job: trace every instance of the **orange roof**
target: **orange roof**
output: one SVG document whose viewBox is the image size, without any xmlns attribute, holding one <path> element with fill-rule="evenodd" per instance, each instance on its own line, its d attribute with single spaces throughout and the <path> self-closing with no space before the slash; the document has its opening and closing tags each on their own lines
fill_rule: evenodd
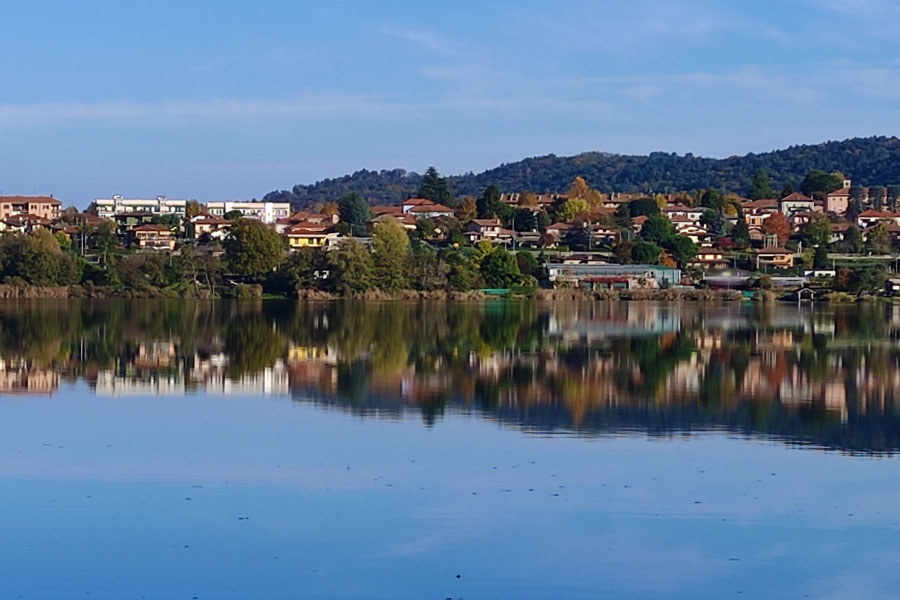
<svg viewBox="0 0 900 600">
<path fill-rule="evenodd" d="M 799 192 L 795 192 L 781 199 L 782 202 L 813 202 L 813 199 Z"/>
<path fill-rule="evenodd" d="M 858 217 L 883 218 L 896 218 L 900 217 L 900 214 L 884 211 L 880 211 L 872 209 L 869 209 L 860 213 L 859 213 Z"/>
<path fill-rule="evenodd" d="M 416 205 L 408 212 L 415 213 L 438 212 L 451 213 L 451 215 L 454 211 L 448 207 L 440 204 L 434 203 L 420 205 Z"/>
<path fill-rule="evenodd" d="M 435 203 L 425 198 L 409 198 L 403 202 L 403 206 L 416 206 L 431 205 Z"/>
<path fill-rule="evenodd" d="M 145 231 L 149 232 L 152 231 L 163 232 L 167 232 L 171 233 L 171 230 L 167 227 L 162 225 L 152 224 L 146 224 L 134 228 L 133 231 L 137 232 L 140 231 Z"/>
<path fill-rule="evenodd" d="M 784 248 L 780 247 L 768 247 L 756 251 L 757 254 L 772 255 L 778 255 L 793 254 L 793 252 Z"/>
<path fill-rule="evenodd" d="M 845 196 L 850 197 L 851 193 L 849 188 L 842 188 L 831 192 L 827 194 L 828 197 L 835 196 Z"/>
</svg>

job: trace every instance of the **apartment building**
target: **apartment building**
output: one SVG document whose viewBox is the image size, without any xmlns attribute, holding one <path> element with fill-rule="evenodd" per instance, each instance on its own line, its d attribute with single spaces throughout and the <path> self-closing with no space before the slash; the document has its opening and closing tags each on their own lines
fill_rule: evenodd
<svg viewBox="0 0 900 600">
<path fill-rule="evenodd" d="M 158 196 L 154 199 L 128 198 L 116 195 L 111 198 L 101 198 L 95 199 L 94 204 L 98 216 L 111 219 L 118 215 L 134 212 L 151 213 L 155 215 L 173 215 L 184 217 L 188 200 L 180 199 L 170 199 L 165 196 Z"/>
<path fill-rule="evenodd" d="M 291 210 L 290 203 L 286 202 L 251 202 L 225 201 L 223 202 L 210 202 L 206 205 L 208 213 L 215 216 L 221 217 L 231 212 L 238 211 L 242 214 L 243 218 L 258 220 L 267 224 L 273 224 L 280 219 L 290 216 Z"/>
<path fill-rule="evenodd" d="M 60 216 L 61 202 L 51 196 L 0 196 L 0 220 L 4 220 L 17 215 L 32 215 L 41 219 L 54 220 Z"/>
</svg>

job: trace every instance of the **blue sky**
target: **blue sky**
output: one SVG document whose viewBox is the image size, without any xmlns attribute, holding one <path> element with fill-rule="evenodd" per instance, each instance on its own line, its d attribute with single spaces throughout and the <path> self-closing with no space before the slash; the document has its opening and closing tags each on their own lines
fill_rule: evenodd
<svg viewBox="0 0 900 600">
<path fill-rule="evenodd" d="M 429 2 L 418 1 L 238 2 L 0 1 L 0 194 L 51 194 L 78 206 L 112 193 L 196 198 L 203 201 L 260 197 L 267 192 L 361 169 L 402 168 L 421 171 L 433 164 L 444 174 L 478 171 L 529 156 L 600 150 L 628 154 L 659 150 L 719 157 L 855 136 L 899 133 L 900 36 L 893 30 L 900 17 L 900 3 L 887 0 L 794 0 L 745 2 L 696 0 Z"/>
</svg>

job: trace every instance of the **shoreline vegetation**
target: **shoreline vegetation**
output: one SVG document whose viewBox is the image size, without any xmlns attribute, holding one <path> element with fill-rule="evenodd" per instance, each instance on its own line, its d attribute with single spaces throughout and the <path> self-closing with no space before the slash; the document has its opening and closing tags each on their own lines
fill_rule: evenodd
<svg viewBox="0 0 900 600">
<path fill-rule="evenodd" d="M 295 300 L 303 302 L 328 302 L 345 300 L 380 301 L 450 301 L 465 302 L 507 299 L 532 299 L 539 302 L 572 301 L 731 302 L 744 301 L 765 302 L 784 301 L 768 290 L 758 290 L 752 295 L 745 295 L 736 290 L 684 289 L 589 290 L 582 288 L 500 290 L 459 292 L 448 290 L 402 290 L 391 292 L 372 290 L 342 294 L 312 289 L 299 290 L 295 295 L 276 295 L 264 293 L 262 286 L 257 284 L 241 284 L 212 292 L 202 289 L 195 294 L 193 289 L 183 290 L 190 293 L 181 293 L 169 288 L 147 288 L 132 290 L 106 286 L 77 285 L 61 286 L 43 286 L 0 284 L 0 300 L 81 299 L 146 299 L 215 300 L 226 299 L 249 300 Z M 890 298 L 875 296 L 857 296 L 833 292 L 817 302 L 831 303 L 890 302 Z"/>
</svg>

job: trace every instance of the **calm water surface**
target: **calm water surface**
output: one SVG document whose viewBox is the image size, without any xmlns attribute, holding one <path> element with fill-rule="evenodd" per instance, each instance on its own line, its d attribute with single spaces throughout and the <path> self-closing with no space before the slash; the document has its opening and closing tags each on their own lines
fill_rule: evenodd
<svg viewBox="0 0 900 600">
<path fill-rule="evenodd" d="M 834 307 L 684 304 L 340 304 L 43 301 L 0 305 L 0 598 L 757 598 L 893 598 L 897 596 L 900 524 L 900 306 Z"/>
</svg>

